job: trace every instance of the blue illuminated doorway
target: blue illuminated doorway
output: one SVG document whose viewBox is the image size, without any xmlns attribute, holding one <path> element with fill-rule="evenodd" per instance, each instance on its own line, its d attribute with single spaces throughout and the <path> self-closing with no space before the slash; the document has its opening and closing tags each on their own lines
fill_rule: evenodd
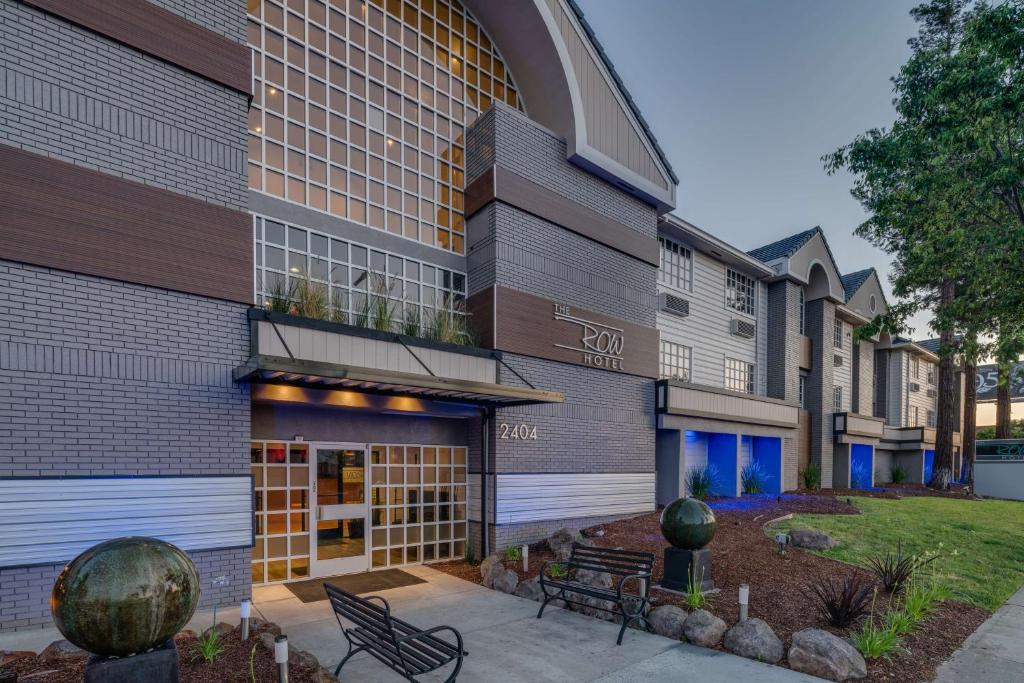
<svg viewBox="0 0 1024 683">
<path fill-rule="evenodd" d="M 868 489 L 873 488 L 873 446 L 865 444 L 850 444 L 850 487 L 857 489 Z"/>
</svg>

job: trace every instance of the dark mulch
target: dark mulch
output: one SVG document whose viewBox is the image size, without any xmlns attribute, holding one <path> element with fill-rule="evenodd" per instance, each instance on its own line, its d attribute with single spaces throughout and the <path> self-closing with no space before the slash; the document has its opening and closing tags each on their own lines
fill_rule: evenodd
<svg viewBox="0 0 1024 683">
<path fill-rule="evenodd" d="M 791 513 L 828 514 L 859 514 L 858 510 L 841 498 L 804 492 L 781 496 L 763 496 L 711 501 L 719 526 L 711 544 L 713 580 L 720 593 L 712 595 L 708 609 L 731 625 L 738 620 L 737 587 L 744 582 L 750 586 L 750 616 L 764 619 L 788 647 L 793 633 L 805 628 L 820 628 L 847 635 L 828 627 L 816 613 L 815 604 L 807 592 L 810 585 L 821 577 L 840 577 L 853 571 L 872 579 L 870 573 L 850 565 L 792 548 L 780 557 L 775 542 L 764 533 L 765 523 Z M 951 600 L 943 604 L 917 633 L 903 641 L 907 650 L 888 661 L 869 662 L 869 681 L 931 681 L 936 666 L 943 661 L 990 615 L 983 609 Z M 597 546 L 646 550 L 655 554 L 654 580 L 661 581 L 663 551 L 668 545 L 661 536 L 658 512 L 583 530 Z M 543 562 L 554 558 L 543 542 L 530 547 L 528 571 L 524 571 L 521 562 L 504 562 L 524 579 L 537 575 Z M 451 562 L 432 566 L 465 579 L 481 583 L 479 566 L 463 562 Z M 654 588 L 651 595 L 653 604 L 684 604 L 681 596 Z M 883 613 L 888 598 L 880 591 L 875 610 Z"/>
<path fill-rule="evenodd" d="M 213 663 L 207 663 L 195 653 L 196 636 L 188 631 L 181 632 L 175 638 L 179 654 L 180 683 L 235 683 L 276 681 L 278 676 L 273 653 L 261 645 L 256 633 L 246 642 L 241 641 L 239 631 L 233 630 L 220 639 L 224 650 Z M 79 683 L 83 680 L 86 660 L 84 656 L 65 661 L 62 665 L 43 664 L 34 656 L 16 660 L 13 665 L 19 676 L 19 680 L 34 683 Z M 314 670 L 292 664 L 289 667 L 289 681 L 296 683 L 315 683 L 318 679 Z"/>
<path fill-rule="evenodd" d="M 830 495 L 846 497 L 860 496 L 877 498 L 894 499 L 916 496 L 928 496 L 967 499 L 972 499 L 973 495 L 969 488 L 961 484 L 952 484 L 949 490 L 942 491 L 919 484 L 885 484 L 872 489 L 845 489 L 837 488 L 829 490 Z M 818 495 L 812 491 L 801 491 L 797 493 L 808 495 Z"/>
</svg>

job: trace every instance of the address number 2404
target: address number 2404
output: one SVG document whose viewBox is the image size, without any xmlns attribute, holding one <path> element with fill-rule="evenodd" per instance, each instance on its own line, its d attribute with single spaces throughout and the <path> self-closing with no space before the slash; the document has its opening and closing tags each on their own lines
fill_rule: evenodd
<svg viewBox="0 0 1024 683">
<path fill-rule="evenodd" d="M 515 424 L 503 423 L 499 423 L 498 430 L 500 439 L 523 440 L 537 440 L 537 426 L 524 423 Z"/>
</svg>

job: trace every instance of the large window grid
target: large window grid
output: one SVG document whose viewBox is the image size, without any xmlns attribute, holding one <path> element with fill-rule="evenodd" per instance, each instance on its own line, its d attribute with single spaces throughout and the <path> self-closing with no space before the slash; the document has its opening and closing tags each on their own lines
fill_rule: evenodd
<svg viewBox="0 0 1024 683">
<path fill-rule="evenodd" d="M 252 442 L 251 447 L 251 470 L 253 478 L 254 544 L 252 551 L 252 580 L 254 584 L 308 578 L 310 565 L 309 496 L 309 444 L 274 442 Z"/>
<path fill-rule="evenodd" d="M 468 508 L 467 449 L 462 447 L 373 445 L 370 452 L 371 502 L 371 568 L 387 567 L 464 557 L 466 553 Z"/>
<path fill-rule="evenodd" d="M 749 394 L 755 394 L 754 380 L 755 378 L 755 368 L 754 364 L 726 357 L 724 377 L 726 389 L 733 391 Z"/>
<path fill-rule="evenodd" d="M 755 316 L 755 282 L 752 278 L 731 269 L 727 269 L 726 298 L 726 307 L 751 316 Z"/>
<path fill-rule="evenodd" d="M 660 340 L 660 378 L 665 379 L 674 379 L 684 381 L 690 381 L 690 373 L 692 348 L 666 340 Z"/>
<path fill-rule="evenodd" d="M 659 236 L 660 250 L 660 258 L 659 281 L 669 286 L 679 289 L 688 290 L 692 289 L 692 278 L 693 260 L 692 251 L 686 247 L 676 242 Z"/>
<path fill-rule="evenodd" d="M 434 0 L 416 5 L 398 0 L 331 0 L 292 0 L 286 8 L 274 0 L 249 0 L 248 42 L 253 51 L 253 99 L 249 117 L 249 187 L 315 209 L 458 253 L 465 253 L 464 189 L 465 181 L 464 129 L 497 99 L 522 110 L 523 106 L 508 69 L 486 34 L 457 1 Z"/>
<path fill-rule="evenodd" d="M 391 306 L 392 318 L 396 325 L 414 318 L 422 322 L 428 321 L 432 312 L 442 310 L 461 315 L 465 312 L 466 280 L 465 274 L 371 248 L 304 228 L 254 216 L 255 262 L 255 299 L 265 305 L 275 293 L 294 291 L 298 282 L 307 279 L 326 290 L 332 319 L 353 324 L 367 312 L 368 301 L 386 292 Z"/>
<path fill-rule="evenodd" d="M 834 333 L 833 340 L 834 348 L 839 349 L 843 349 L 844 328 L 844 324 L 842 320 L 838 319 L 834 319 Z"/>
<path fill-rule="evenodd" d="M 843 386 L 835 386 L 833 400 L 834 398 L 834 405 L 833 412 L 844 412 L 843 405 Z"/>
</svg>

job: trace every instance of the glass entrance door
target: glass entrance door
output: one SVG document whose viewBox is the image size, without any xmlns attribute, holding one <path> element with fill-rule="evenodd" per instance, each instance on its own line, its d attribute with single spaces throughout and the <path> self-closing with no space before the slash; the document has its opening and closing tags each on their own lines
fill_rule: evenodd
<svg viewBox="0 0 1024 683">
<path fill-rule="evenodd" d="M 311 576 L 315 577 L 367 570 L 369 566 L 366 534 L 368 513 L 365 447 L 341 444 L 315 445 L 315 457 L 310 458 L 314 505 L 312 511 L 314 519 L 315 538 L 311 550 Z"/>
</svg>

